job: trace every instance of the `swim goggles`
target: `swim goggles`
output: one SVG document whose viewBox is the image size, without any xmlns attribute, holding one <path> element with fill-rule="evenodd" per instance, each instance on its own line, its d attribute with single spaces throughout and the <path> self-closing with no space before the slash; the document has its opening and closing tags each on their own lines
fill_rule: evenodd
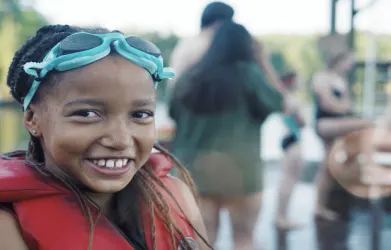
<svg viewBox="0 0 391 250">
<path fill-rule="evenodd" d="M 60 72 L 82 67 L 97 61 L 109 55 L 112 50 L 116 51 L 119 55 L 144 68 L 151 74 L 156 89 L 158 82 L 171 78 L 175 75 L 171 68 L 165 68 L 163 64 L 163 60 L 161 52 L 157 46 L 150 42 L 135 36 L 130 36 L 126 37 L 122 34 L 118 32 L 103 34 L 93 34 L 85 32 L 80 32 L 68 36 L 53 47 L 44 58 L 42 62 L 28 62 L 23 67 L 25 72 L 35 78 L 23 102 L 23 107 L 26 111 L 40 84 L 44 78 L 50 71 L 55 70 Z"/>
</svg>

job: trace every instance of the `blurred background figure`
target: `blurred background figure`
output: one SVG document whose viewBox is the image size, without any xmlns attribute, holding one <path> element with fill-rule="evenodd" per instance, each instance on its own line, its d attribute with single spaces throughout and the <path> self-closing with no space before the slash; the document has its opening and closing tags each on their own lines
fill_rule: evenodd
<svg viewBox="0 0 391 250">
<path fill-rule="evenodd" d="M 176 82 L 184 72 L 198 62 L 204 55 L 210 46 L 210 44 L 216 30 L 222 22 L 232 20 L 234 15 L 234 9 L 228 4 L 221 2 L 210 2 L 204 9 L 201 15 L 200 26 L 200 33 L 194 36 L 180 40 L 173 49 L 171 55 L 170 66 L 175 69 L 175 78 L 169 81 L 165 92 L 167 96 L 170 96 Z M 167 148 L 171 148 L 171 143 L 175 134 L 175 124 L 169 117 L 167 113 L 166 115 L 165 123 L 158 125 L 158 134 L 159 142 Z M 168 110 L 164 110 L 165 114 Z"/>
<path fill-rule="evenodd" d="M 315 113 L 315 129 L 318 135 L 322 139 L 324 146 L 326 155 L 328 155 L 330 144 L 337 138 L 344 135 L 349 132 L 368 127 L 372 125 L 372 121 L 353 115 L 353 109 L 351 99 L 351 95 L 347 78 L 349 72 L 354 64 L 354 54 L 349 51 L 342 51 L 337 53 L 330 55 L 327 64 L 327 68 L 315 74 L 313 78 L 312 85 L 316 110 Z M 319 173 L 317 179 L 317 200 L 315 214 L 319 217 L 330 220 L 337 219 L 338 214 L 328 209 L 326 205 L 331 185 L 332 179 L 329 172 L 325 166 L 319 168 Z"/>
<path fill-rule="evenodd" d="M 210 2 L 204 9 L 201 16 L 201 32 L 196 36 L 184 39 L 177 44 L 172 53 L 170 65 L 175 69 L 176 75 L 177 80 L 184 71 L 199 61 L 205 53 L 209 47 L 214 33 L 221 23 L 225 21 L 233 20 L 234 16 L 234 9 L 229 5 L 223 2 Z M 269 61 L 269 57 L 265 49 L 260 42 L 255 38 L 253 38 L 254 55 L 258 64 L 265 73 L 270 82 L 279 92 L 285 92 L 284 88 L 279 79 L 273 67 Z M 175 80 L 170 82 L 170 88 L 175 82 Z"/>
<path fill-rule="evenodd" d="M 260 211 L 263 183 L 263 169 L 260 157 L 260 128 L 263 123 L 270 113 L 281 110 L 282 96 L 269 85 L 264 75 L 257 65 L 253 47 L 253 39 L 244 27 L 231 21 L 226 21 L 220 25 L 216 31 L 209 49 L 199 62 L 189 69 L 179 78 L 174 90 L 169 112 L 176 124 L 176 133 L 172 149 L 174 154 L 185 164 L 194 178 L 200 195 L 201 209 L 211 243 L 215 243 L 219 226 L 219 213 L 222 208 L 227 208 L 231 219 L 235 249 L 246 250 L 254 249 L 252 234 Z"/>
<path fill-rule="evenodd" d="M 203 9 L 201 17 L 201 29 L 200 33 L 192 37 L 183 39 L 177 43 L 172 52 L 170 66 L 175 69 L 176 75 L 174 79 L 168 82 L 166 93 L 169 97 L 177 81 L 184 72 L 199 62 L 209 47 L 212 39 L 217 28 L 225 21 L 232 21 L 234 17 L 234 9 L 226 3 L 222 2 L 211 2 Z M 252 46 L 255 59 L 260 68 L 264 73 L 270 84 L 284 96 L 284 98 L 292 98 L 285 89 L 269 60 L 269 56 L 266 50 L 259 40 L 252 36 L 253 42 Z M 158 128 L 160 143 L 170 148 L 172 139 L 175 135 L 175 125 L 173 121 L 168 118 L 167 121 Z"/>
<path fill-rule="evenodd" d="M 172 53 L 170 64 L 175 70 L 177 80 L 185 70 L 192 66 L 200 60 L 208 49 L 209 47 L 215 31 L 221 22 L 232 20 L 234 15 L 234 9 L 226 3 L 220 2 L 212 2 L 207 5 L 203 11 L 201 18 L 201 30 L 199 34 L 195 36 L 181 40 L 174 49 Z"/>
<path fill-rule="evenodd" d="M 301 146 L 301 130 L 305 125 L 305 117 L 303 108 L 298 99 L 290 99 L 290 102 L 286 102 L 283 108 L 282 120 L 286 128 L 286 132 L 281 142 L 281 147 L 284 153 L 282 161 L 282 173 L 278 193 L 276 219 L 275 218 L 276 227 L 281 230 L 286 230 L 295 229 L 301 225 L 296 222 L 292 221 L 287 218 L 287 212 L 290 199 L 296 183 L 300 180 L 301 172 L 303 166 Z M 293 93 L 297 92 L 300 83 L 296 72 L 289 67 L 281 54 L 274 53 L 271 57 L 271 61 L 279 74 L 282 82 L 287 90 Z"/>
<path fill-rule="evenodd" d="M 363 129 L 348 133 L 333 143 L 329 153 L 327 167 L 338 182 L 341 185 L 351 194 L 362 199 L 377 199 L 380 197 L 387 197 L 391 195 L 391 181 L 390 177 L 391 173 L 389 166 L 391 166 L 391 129 L 382 125 L 369 128 Z"/>
</svg>

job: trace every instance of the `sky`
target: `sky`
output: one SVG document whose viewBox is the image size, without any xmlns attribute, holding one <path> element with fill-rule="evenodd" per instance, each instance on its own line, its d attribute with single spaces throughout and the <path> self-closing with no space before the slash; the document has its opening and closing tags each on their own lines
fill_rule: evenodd
<svg viewBox="0 0 391 250">
<path fill-rule="evenodd" d="M 172 32 L 181 36 L 188 36 L 196 34 L 199 30 L 199 21 L 201 13 L 206 4 L 210 2 L 209 0 L 66 0 L 33 0 L 35 8 L 53 23 L 57 23 L 77 25 L 97 25 L 112 29 L 128 28 L 141 31 L 158 31 L 164 33 Z M 254 34 L 260 35 L 265 34 L 300 34 L 327 33 L 330 28 L 330 0 L 224 0 L 235 8 L 235 20 L 244 25 Z M 361 30 L 371 31 L 375 33 L 391 33 L 391 0 L 378 0 L 371 8 L 359 14 L 356 19 L 356 27 Z M 339 0 L 337 29 L 341 32 L 348 31 L 350 24 L 350 0 Z M 357 6 L 363 6 L 373 0 L 356 0 Z"/>
</svg>

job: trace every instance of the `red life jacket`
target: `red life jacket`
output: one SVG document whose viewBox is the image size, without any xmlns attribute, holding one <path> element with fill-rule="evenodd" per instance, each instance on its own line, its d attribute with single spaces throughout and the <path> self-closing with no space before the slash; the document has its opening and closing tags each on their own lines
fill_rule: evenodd
<svg viewBox="0 0 391 250">
<path fill-rule="evenodd" d="M 24 163 L 23 159 L 0 159 L 0 202 L 12 203 L 14 211 L 20 223 L 23 237 L 30 250 L 88 250 L 89 234 L 88 223 L 73 193 L 52 179 L 43 175 Z M 106 250 L 110 249 L 121 250 L 133 250 L 132 246 L 106 217 L 101 214 L 94 229 L 92 250 Z M 172 163 L 165 155 L 160 154 L 152 154 L 145 167 L 153 168 L 155 173 L 174 195 L 179 204 L 183 204 L 183 197 L 179 194 L 172 181 L 167 175 L 172 167 Z M 194 231 L 187 222 L 178 207 L 165 191 L 161 191 L 162 195 L 166 198 L 171 210 L 171 216 L 188 241 L 196 248 Z M 170 234 L 160 219 L 155 214 L 155 235 L 157 250 L 172 250 Z M 149 210 L 145 205 L 141 205 L 140 211 L 146 212 L 141 217 L 142 224 L 148 249 L 152 249 L 151 222 Z M 98 215 L 97 210 L 91 206 L 92 215 Z M 180 249 L 178 242 L 175 242 L 175 249 Z"/>
</svg>

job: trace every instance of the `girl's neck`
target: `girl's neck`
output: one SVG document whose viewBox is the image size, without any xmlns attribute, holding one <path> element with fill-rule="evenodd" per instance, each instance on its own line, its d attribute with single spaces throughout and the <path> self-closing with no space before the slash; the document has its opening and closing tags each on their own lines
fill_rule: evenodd
<svg viewBox="0 0 391 250">
<path fill-rule="evenodd" d="M 91 199 L 96 205 L 98 205 L 102 212 L 106 215 L 108 215 L 112 209 L 113 194 L 107 193 L 103 193 L 85 192 L 85 195 Z M 47 160 L 45 160 L 45 166 L 56 176 L 60 176 L 64 179 L 70 182 L 73 182 L 73 178 L 60 168 L 58 167 L 54 167 L 53 163 Z M 80 183 L 76 184 L 81 190 L 82 192 L 87 190 L 83 187 Z M 47 157 L 45 157 L 45 159 L 50 159 Z"/>
<path fill-rule="evenodd" d="M 113 194 L 109 194 L 95 193 L 90 192 L 86 194 L 96 205 L 98 205 L 102 212 L 104 214 L 107 216 L 111 213 L 113 202 Z"/>
</svg>

